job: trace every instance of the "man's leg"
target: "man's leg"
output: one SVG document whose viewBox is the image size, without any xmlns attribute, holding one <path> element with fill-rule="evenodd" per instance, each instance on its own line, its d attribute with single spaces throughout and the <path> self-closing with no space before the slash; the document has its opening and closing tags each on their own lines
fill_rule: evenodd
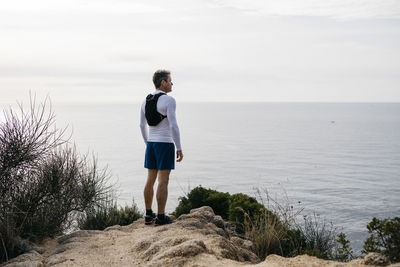
<svg viewBox="0 0 400 267">
<path fill-rule="evenodd" d="M 170 171 L 172 170 L 159 170 L 158 174 L 158 186 L 156 195 L 158 207 L 158 214 L 165 214 L 165 208 L 168 196 L 168 187 Z"/>
<path fill-rule="evenodd" d="M 146 184 L 144 190 L 144 197 L 146 210 L 148 210 L 152 209 L 152 204 L 154 192 L 153 188 L 154 186 L 155 181 L 157 177 L 157 174 L 158 170 L 156 169 L 148 169 L 148 175 Z"/>
</svg>

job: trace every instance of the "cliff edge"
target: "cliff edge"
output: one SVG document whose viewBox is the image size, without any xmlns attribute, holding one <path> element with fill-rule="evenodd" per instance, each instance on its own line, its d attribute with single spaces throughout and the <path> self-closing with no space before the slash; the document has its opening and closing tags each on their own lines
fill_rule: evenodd
<svg viewBox="0 0 400 267">
<path fill-rule="evenodd" d="M 382 260 L 376 255 L 372 255 L 346 263 L 322 260 L 315 257 L 303 255 L 292 258 L 285 258 L 275 255 L 269 255 L 263 263 L 251 250 L 253 244 L 236 236 L 231 232 L 229 223 L 224 221 L 220 216 L 216 216 L 210 207 L 202 207 L 193 210 L 188 214 L 180 216 L 176 223 L 163 226 L 145 226 L 143 218 L 127 226 L 114 226 L 101 231 L 80 231 L 45 242 L 41 247 L 37 247 L 26 253 L 3 264 L 4 267 L 28 266 L 32 267 L 47 266 L 192 266 L 247 266 L 262 267 L 295 266 L 343 266 L 347 267 L 370 266 L 366 263 L 379 264 Z M 399 263 L 391 266 L 400 267 Z"/>
</svg>

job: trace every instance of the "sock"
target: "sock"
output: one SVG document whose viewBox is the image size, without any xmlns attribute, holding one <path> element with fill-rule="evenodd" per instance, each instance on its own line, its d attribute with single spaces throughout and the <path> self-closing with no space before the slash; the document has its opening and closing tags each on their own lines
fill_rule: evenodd
<svg viewBox="0 0 400 267">
<path fill-rule="evenodd" d="M 152 209 L 146 209 L 146 215 L 147 215 L 151 216 L 153 212 Z"/>
<path fill-rule="evenodd" d="M 160 220 L 164 220 L 165 218 L 165 214 L 157 214 L 158 219 Z"/>
</svg>

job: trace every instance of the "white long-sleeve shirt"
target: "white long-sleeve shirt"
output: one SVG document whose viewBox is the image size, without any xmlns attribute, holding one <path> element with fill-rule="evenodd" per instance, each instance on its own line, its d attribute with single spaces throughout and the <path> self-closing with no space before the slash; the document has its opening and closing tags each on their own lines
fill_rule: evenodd
<svg viewBox="0 0 400 267">
<path fill-rule="evenodd" d="M 157 111 L 163 115 L 167 117 L 162 120 L 158 125 L 154 126 L 149 126 L 145 117 L 145 110 L 146 100 L 142 104 L 140 114 L 140 127 L 144 142 L 146 143 L 147 141 L 154 142 L 175 143 L 176 149 L 178 150 L 182 150 L 180 139 L 180 133 L 176 118 L 176 103 L 175 99 L 171 96 L 165 94 L 159 97 L 157 104 Z M 162 93 L 164 92 L 160 90 L 156 90 L 153 94 Z"/>
</svg>

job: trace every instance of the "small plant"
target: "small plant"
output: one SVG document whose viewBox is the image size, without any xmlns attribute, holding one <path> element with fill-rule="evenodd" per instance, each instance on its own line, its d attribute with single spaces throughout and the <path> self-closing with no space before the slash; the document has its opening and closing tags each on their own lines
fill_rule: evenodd
<svg viewBox="0 0 400 267">
<path fill-rule="evenodd" d="M 253 219 L 247 212 L 243 211 L 244 215 L 244 232 L 245 237 L 253 242 L 254 250 L 255 254 L 259 256 L 263 260 L 270 254 L 276 254 L 283 255 L 283 251 L 281 241 L 285 234 L 286 230 L 277 217 L 267 210 L 265 209 L 260 215 Z"/>
<path fill-rule="evenodd" d="M 353 252 L 350 246 L 350 241 L 346 239 L 346 235 L 343 233 L 339 233 L 337 236 L 336 242 L 340 245 L 336 250 L 336 254 L 335 259 L 339 261 L 346 262 L 350 260 L 354 259 Z"/>
<path fill-rule="evenodd" d="M 314 256 L 325 259 L 333 259 L 333 252 L 336 245 L 335 240 L 336 234 L 336 230 L 331 223 L 327 224 L 326 220 L 322 220 L 315 214 L 312 216 L 304 216 L 304 225 L 302 231 L 306 241 L 305 253 L 309 255 Z"/>
<path fill-rule="evenodd" d="M 374 217 L 370 223 L 366 226 L 370 235 L 365 242 L 363 248 L 364 248 L 363 253 L 374 252 L 383 254 L 388 257 L 390 261 L 396 262 L 400 262 L 400 217 L 391 218 L 393 219 L 388 218 L 381 220 Z"/>
<path fill-rule="evenodd" d="M 127 206 L 118 208 L 117 203 L 113 200 L 105 201 L 104 204 L 96 207 L 91 210 L 87 210 L 83 216 L 78 219 L 78 225 L 80 229 L 91 230 L 103 230 L 110 226 L 117 225 L 121 225 L 121 226 L 130 224 L 138 219 L 143 217 L 143 213 L 139 210 L 135 202 L 133 200 L 131 206 L 125 205 Z"/>
</svg>

